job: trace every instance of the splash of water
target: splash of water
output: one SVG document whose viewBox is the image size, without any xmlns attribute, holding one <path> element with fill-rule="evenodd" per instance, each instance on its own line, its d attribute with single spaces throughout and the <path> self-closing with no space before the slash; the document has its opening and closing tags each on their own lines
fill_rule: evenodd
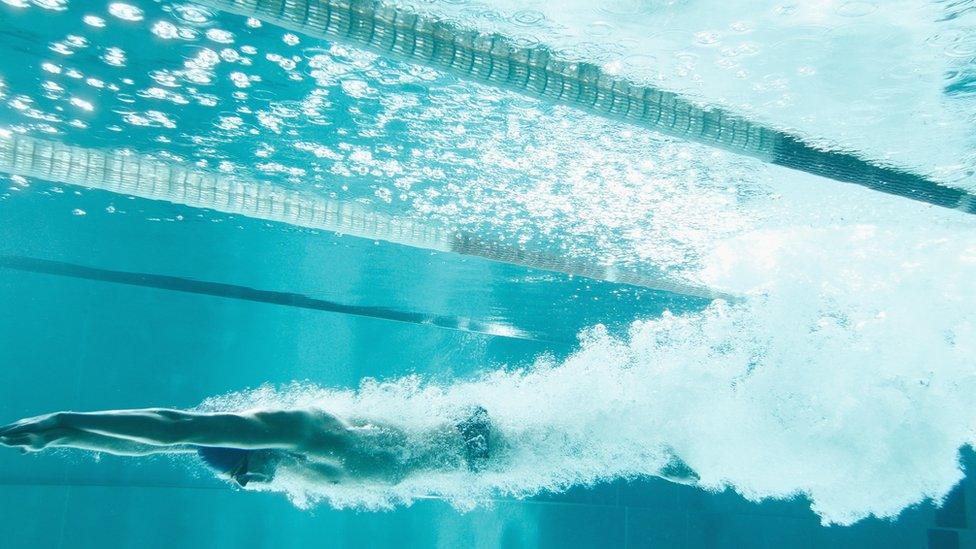
<svg viewBox="0 0 976 549">
<path fill-rule="evenodd" d="M 417 475 L 396 486 L 319 487 L 281 480 L 277 487 L 305 506 L 323 499 L 336 506 L 382 507 L 434 495 L 468 506 L 488 496 L 526 496 L 545 490 L 655 474 L 676 454 L 699 474 L 704 489 L 732 488 L 752 500 L 806 496 L 826 523 L 848 524 L 870 515 L 889 517 L 926 498 L 938 501 L 963 477 L 958 462 L 959 447 L 976 442 L 976 412 L 971 405 L 976 383 L 976 236 L 971 220 L 959 218 L 936 224 L 925 218 L 901 218 L 898 224 L 838 224 L 807 228 L 763 228 L 722 243 L 703 264 L 702 277 L 748 292 L 749 297 L 733 304 L 717 301 L 700 312 L 633 322 L 628 337 L 614 337 L 598 326 L 582 334 L 580 350 L 561 363 L 542 356 L 529 368 L 492 371 L 473 381 L 437 386 L 414 376 L 388 382 L 365 381 L 357 391 L 339 391 L 303 385 L 233 394 L 208 401 L 207 408 L 318 405 L 344 416 L 366 416 L 399 424 L 414 434 L 454 420 L 457 410 L 476 403 L 487 408 L 510 447 L 488 470 L 477 474 L 461 471 Z"/>
<path fill-rule="evenodd" d="M 266 388 L 209 399 L 204 410 L 317 406 L 343 417 L 363 417 L 402 426 L 413 443 L 425 445 L 425 433 L 457 421 L 459 412 L 477 404 L 486 408 L 507 444 L 486 470 L 474 474 L 459 468 L 413 475 L 397 485 L 320 486 L 282 477 L 270 488 L 285 492 L 301 507 L 324 501 L 338 507 L 374 508 L 408 503 L 420 497 L 439 496 L 467 508 L 491 496 L 525 497 L 542 491 L 657 474 L 677 456 L 696 472 L 704 489 L 732 488 L 751 500 L 805 496 L 825 523 L 849 524 L 867 516 L 892 517 L 908 506 L 926 499 L 940 501 L 961 478 L 958 449 L 976 442 L 976 414 L 971 403 L 976 377 L 976 218 L 955 212 L 943 212 L 862 189 L 795 175 L 772 180 L 768 199 L 722 203 L 739 220 L 735 231 L 699 231 L 693 239 L 676 229 L 684 254 L 681 272 L 689 281 L 744 297 L 732 303 L 717 301 L 700 312 L 634 321 L 626 337 L 614 337 L 598 326 L 583 333 L 578 351 L 562 362 L 543 355 L 527 368 L 487 371 L 475 379 L 440 385 L 415 376 L 384 382 L 365 380 L 357 390 L 339 390 L 299 384 L 278 389 Z M 690 198 L 707 205 L 707 195 L 692 192 Z"/>
</svg>

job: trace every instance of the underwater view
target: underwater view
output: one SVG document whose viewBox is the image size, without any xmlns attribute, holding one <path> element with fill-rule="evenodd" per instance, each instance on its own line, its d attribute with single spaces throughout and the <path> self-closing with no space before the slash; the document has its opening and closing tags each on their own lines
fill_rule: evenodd
<svg viewBox="0 0 976 549">
<path fill-rule="evenodd" d="M 0 489 L 2 548 L 190 547 L 645 548 L 976 548 L 976 3 L 969 0 L 192 0 L 0 0 Z"/>
</svg>

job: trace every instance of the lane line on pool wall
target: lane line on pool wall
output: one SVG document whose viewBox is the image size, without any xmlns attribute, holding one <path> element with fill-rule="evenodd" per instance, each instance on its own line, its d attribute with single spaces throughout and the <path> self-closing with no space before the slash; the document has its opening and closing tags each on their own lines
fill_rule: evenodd
<svg viewBox="0 0 976 549">
<path fill-rule="evenodd" d="M 149 273 L 112 270 L 32 257 L 0 255 L 0 268 L 26 272 L 173 291 L 342 314 L 437 327 L 445 329 L 507 338 L 568 345 L 574 342 L 556 340 L 499 322 L 489 322 L 463 317 L 424 313 L 384 307 L 355 305 L 316 298 L 297 293 L 258 289 L 240 285 L 191 279 L 182 277 Z"/>
<path fill-rule="evenodd" d="M 506 35 L 478 31 L 440 20 L 379 0 L 193 0 L 199 4 L 230 13 L 252 17 L 309 36 L 332 40 L 409 62 L 423 64 L 471 81 L 512 90 L 529 96 L 569 106 L 687 140 L 758 158 L 765 162 L 976 215 L 976 195 L 937 182 L 906 170 L 873 162 L 851 153 L 820 149 L 794 135 L 778 131 L 719 108 L 703 108 L 673 92 L 631 82 L 623 77 L 609 74 L 596 63 L 563 60 L 545 44 L 522 45 Z"/>
</svg>

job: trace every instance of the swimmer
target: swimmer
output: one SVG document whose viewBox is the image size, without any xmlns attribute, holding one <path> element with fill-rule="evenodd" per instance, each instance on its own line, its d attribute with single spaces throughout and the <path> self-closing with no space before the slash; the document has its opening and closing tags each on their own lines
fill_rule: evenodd
<svg viewBox="0 0 976 549">
<path fill-rule="evenodd" d="M 272 410 L 231 413 L 206 413 L 157 408 L 80 413 L 60 412 L 24 419 L 0 428 L 0 445 L 19 448 L 24 452 L 35 452 L 51 448 L 72 448 L 126 456 L 195 453 L 221 478 L 243 488 L 257 488 L 271 483 L 277 475 L 285 474 L 315 483 L 343 484 L 359 482 L 397 483 L 412 473 L 425 470 L 453 468 L 478 472 L 486 466 L 499 439 L 492 430 L 488 412 L 477 406 L 463 420 L 426 434 L 424 449 L 411 448 L 406 433 L 393 427 L 364 421 L 346 421 L 321 410 Z"/>
<path fill-rule="evenodd" d="M 475 406 L 459 421 L 423 434 L 424 444 L 419 445 L 399 428 L 362 420 L 347 421 L 321 410 L 306 409 L 208 413 L 158 408 L 81 413 L 61 412 L 24 419 L 0 428 L 0 445 L 17 448 L 24 452 L 35 452 L 53 448 L 70 448 L 127 456 L 143 456 L 157 454 L 196 454 L 220 478 L 244 489 L 258 489 L 272 483 L 279 474 L 311 483 L 352 484 L 359 482 L 397 484 L 408 476 L 419 472 L 452 470 L 478 472 L 486 469 L 504 448 L 504 439 L 493 429 L 487 410 Z M 698 483 L 698 475 L 675 456 L 656 476 L 675 483 L 691 485 Z"/>
</svg>

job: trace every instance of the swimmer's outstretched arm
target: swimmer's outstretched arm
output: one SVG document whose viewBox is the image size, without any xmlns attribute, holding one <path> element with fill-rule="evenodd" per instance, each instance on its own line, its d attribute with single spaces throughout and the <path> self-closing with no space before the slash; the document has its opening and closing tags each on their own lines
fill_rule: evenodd
<svg viewBox="0 0 976 549">
<path fill-rule="evenodd" d="M 180 451 L 178 447 L 155 446 L 126 439 L 89 432 L 64 426 L 52 415 L 23 420 L 0 428 L 0 445 L 21 448 L 22 451 L 37 451 L 47 448 L 71 448 L 102 452 L 124 456 L 142 456 L 160 453 L 171 453 Z"/>
<path fill-rule="evenodd" d="M 158 454 L 191 453 L 196 452 L 196 449 L 190 446 L 157 446 L 140 443 L 125 439 L 79 431 L 66 433 L 47 444 L 46 448 L 69 448 L 107 453 L 120 456 L 137 457 Z M 34 449 L 22 446 L 27 451 Z"/>
<path fill-rule="evenodd" d="M 307 453 L 330 453 L 339 449 L 344 443 L 346 426 L 336 418 L 325 413 L 305 410 L 263 411 L 240 413 L 201 413 L 170 409 L 152 408 L 84 413 L 60 412 L 23 420 L 0 428 L 0 444 L 37 451 L 48 447 L 70 447 L 103 451 L 125 455 L 142 455 L 149 453 L 186 451 L 189 446 L 216 446 L 246 449 L 276 448 Z"/>
</svg>

